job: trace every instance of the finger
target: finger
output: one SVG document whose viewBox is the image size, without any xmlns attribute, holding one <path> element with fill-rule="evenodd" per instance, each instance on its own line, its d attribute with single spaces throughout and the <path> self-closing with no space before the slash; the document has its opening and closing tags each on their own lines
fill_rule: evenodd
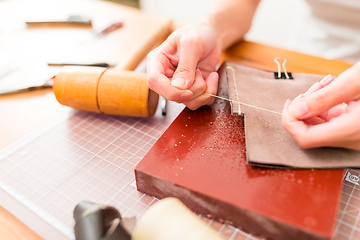
<svg viewBox="0 0 360 240">
<path fill-rule="evenodd" d="M 148 82 L 150 82 L 151 88 L 154 91 L 153 86 L 157 83 L 157 79 L 162 78 L 164 75 L 167 79 L 173 75 L 170 73 L 174 72 L 175 68 L 168 62 L 170 61 L 168 57 L 160 47 L 159 48 L 152 51 L 147 55 L 147 74 Z"/>
<path fill-rule="evenodd" d="M 326 86 L 331 83 L 334 79 L 334 77 L 330 74 L 325 77 L 319 82 L 317 82 L 310 87 L 304 94 L 300 94 L 293 100 L 295 101 L 300 99 Z M 320 118 L 325 119 L 327 118 L 327 113 L 326 111 L 319 115 Z M 316 117 L 315 121 L 314 119 L 313 119 L 309 121 L 310 124 L 310 122 L 314 124 L 319 122 Z"/>
<path fill-rule="evenodd" d="M 322 113 L 318 116 L 320 118 L 327 122 L 328 121 L 332 120 L 331 119 L 340 115 L 346 111 L 347 104 L 345 103 L 334 106 L 328 110 Z"/>
<path fill-rule="evenodd" d="M 321 124 L 326 122 L 323 118 L 316 116 L 314 117 L 313 117 L 306 119 L 303 120 L 305 124 L 310 125 L 314 125 Z"/>
<path fill-rule="evenodd" d="M 308 90 L 308 91 L 303 94 L 300 94 L 303 96 L 301 97 L 306 96 L 326 86 L 331 83 L 334 79 L 334 77 L 330 74 L 325 77 L 319 82 L 317 82 L 311 86 Z M 327 121 L 328 115 L 328 111 L 324 111 L 324 112 L 318 115 L 319 116 L 312 117 L 308 119 L 304 119 L 304 121 L 308 124 L 314 125 L 322 123 L 325 121 Z"/>
<path fill-rule="evenodd" d="M 347 106 L 349 106 L 345 103 L 346 104 L 340 104 L 332 108 L 328 111 L 327 118 L 324 120 L 329 121 L 331 120 L 331 119 L 339 116 L 347 111 Z"/>
<path fill-rule="evenodd" d="M 310 94 L 322 88 L 322 85 L 318 82 L 317 82 L 309 88 L 303 95 L 305 96 Z"/>
<path fill-rule="evenodd" d="M 326 122 L 322 124 L 314 125 L 308 125 L 307 131 L 299 132 L 295 139 L 298 143 L 300 147 L 305 148 L 310 148 L 328 146 L 337 146 L 339 142 L 347 141 L 349 133 L 351 133 L 351 128 L 338 121 L 329 121 L 331 122 Z"/>
<path fill-rule="evenodd" d="M 161 74 L 155 74 L 151 76 L 153 78 L 148 78 L 148 84 L 149 88 L 156 92 L 165 98 L 171 101 L 175 101 L 179 103 L 181 103 L 187 101 L 192 97 L 193 93 L 189 90 L 181 90 L 176 88 L 172 86 L 169 79 L 165 76 Z"/>
<path fill-rule="evenodd" d="M 302 121 L 294 119 L 289 115 L 285 117 L 289 118 L 283 120 L 283 126 L 291 135 L 296 141 L 300 147 L 305 148 L 310 148 L 327 146 L 336 147 L 343 147 L 355 149 L 360 150 L 360 141 L 359 137 L 360 131 L 357 120 L 360 116 L 360 112 L 356 113 L 358 114 L 353 115 L 346 113 L 337 117 L 332 119 L 331 121 L 316 125 L 309 125 Z"/>
<path fill-rule="evenodd" d="M 329 74 L 323 78 L 320 82 L 322 85 L 324 87 L 328 85 L 335 79 L 334 76 L 333 76 L 330 74 Z"/>
<path fill-rule="evenodd" d="M 285 130 L 297 141 L 300 146 L 301 142 L 300 143 L 296 140 L 301 140 L 302 133 L 307 131 L 307 125 L 301 120 L 295 118 L 290 115 L 288 111 L 288 105 L 292 102 L 289 100 L 287 100 L 285 104 L 284 108 L 282 112 L 282 116 L 281 123 Z"/>
<path fill-rule="evenodd" d="M 315 126 L 320 126 L 318 125 L 310 125 L 303 121 L 292 117 L 288 112 L 288 111 L 284 110 L 282 116 L 282 125 L 289 134 L 290 134 L 300 147 L 306 149 L 306 148 L 319 147 L 319 142 L 318 144 L 317 139 L 312 139 L 309 130 L 310 129 Z"/>
<path fill-rule="evenodd" d="M 210 105 L 213 103 L 214 99 L 215 98 L 204 93 L 199 96 L 198 97 L 187 102 L 185 104 L 189 109 L 194 110 L 195 110 L 200 107 L 206 105 Z M 218 74 L 215 72 L 213 72 L 209 74 L 205 81 L 206 83 L 206 91 L 204 92 L 214 95 L 216 95 L 218 87 Z"/>
<path fill-rule="evenodd" d="M 285 102 L 283 110 L 284 112 L 284 110 L 287 111 L 289 106 L 290 105 L 292 101 L 288 99 L 285 101 Z M 303 94 L 301 94 L 296 98 L 301 97 L 299 96 Z"/>
<path fill-rule="evenodd" d="M 329 74 L 330 75 L 328 75 L 321 80 L 320 82 L 316 82 L 315 84 L 310 87 L 308 91 L 304 93 L 304 97 L 305 96 L 317 91 L 322 88 L 330 84 L 334 79 L 334 77 L 333 76 Z"/>
<path fill-rule="evenodd" d="M 189 100 L 192 96 L 192 92 L 188 90 L 180 90 L 172 86 L 170 80 L 167 76 L 171 76 L 175 68 L 169 63 L 170 59 L 166 53 L 167 52 L 175 51 L 171 48 L 171 44 L 166 44 L 164 43 L 160 49 L 160 47 L 148 54 L 147 59 L 147 80 L 149 88 L 156 92 L 167 99 L 172 101 L 181 102 L 179 103 Z"/>
<path fill-rule="evenodd" d="M 288 108 L 292 101 L 288 100 L 285 103 L 284 108 L 282 114 L 282 125 L 289 133 L 295 140 L 302 139 L 300 134 L 307 131 L 307 126 L 310 125 L 314 125 L 322 123 L 324 123 L 324 120 L 318 117 L 315 117 L 308 119 L 305 121 L 294 118 L 287 112 Z M 304 143 L 299 143 L 302 144 Z"/>
<path fill-rule="evenodd" d="M 200 58 L 200 49 L 198 40 L 195 38 L 182 38 L 178 44 L 178 52 L 179 62 L 176 68 L 171 84 L 176 87 L 180 89 L 189 89 L 192 85 L 194 81 L 195 77 L 195 71 L 198 62 Z"/>
<path fill-rule="evenodd" d="M 293 101 L 297 100 L 305 96 L 303 95 L 305 94 L 299 94 L 296 98 L 295 97 Z"/>
<path fill-rule="evenodd" d="M 198 97 L 205 92 L 206 88 L 206 83 L 202 76 L 202 75 L 199 69 L 196 69 L 195 74 L 195 79 L 192 85 L 189 90 L 193 93 L 193 94 L 190 100 L 194 99 Z"/>
<path fill-rule="evenodd" d="M 206 79 L 206 85 L 207 87 L 206 92 L 212 94 L 212 95 L 216 95 L 217 93 L 218 85 L 218 81 L 219 77 L 217 72 L 212 72 Z M 215 99 L 214 97 L 210 97 L 206 105 L 212 105 Z"/>
<path fill-rule="evenodd" d="M 360 98 L 360 82 L 359 78 L 360 74 L 360 63 L 340 74 L 336 80 L 324 87 L 317 91 L 312 93 L 305 97 L 293 102 L 289 107 L 289 112 L 293 117 L 301 119 L 305 119 L 314 116 L 318 115 L 323 112 L 338 104 L 352 100 Z"/>
</svg>

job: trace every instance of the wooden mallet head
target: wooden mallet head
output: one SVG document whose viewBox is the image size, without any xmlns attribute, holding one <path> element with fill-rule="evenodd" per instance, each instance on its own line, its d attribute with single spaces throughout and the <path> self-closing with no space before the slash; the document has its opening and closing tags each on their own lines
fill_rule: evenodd
<svg viewBox="0 0 360 240">
<path fill-rule="evenodd" d="M 154 115 L 158 104 L 159 95 L 148 88 L 146 74 L 123 70 L 117 70 L 98 67 L 73 67 L 65 67 L 56 75 L 53 87 L 56 98 L 61 104 L 72 107 L 76 109 L 87 111 L 115 115 L 141 117 L 148 117 Z"/>
</svg>

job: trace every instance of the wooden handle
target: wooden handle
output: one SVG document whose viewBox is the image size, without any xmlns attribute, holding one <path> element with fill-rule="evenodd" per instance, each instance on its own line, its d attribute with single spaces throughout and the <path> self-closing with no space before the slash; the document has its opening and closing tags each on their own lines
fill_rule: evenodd
<svg viewBox="0 0 360 240">
<path fill-rule="evenodd" d="M 142 73 L 137 73 L 125 70 L 117 70 L 94 67 L 64 67 L 55 78 L 53 89 L 57 99 L 61 104 L 81 110 L 115 115 L 139 117 L 148 117 L 154 115 L 158 104 L 158 94 L 149 89 L 147 83 L 146 74 Z"/>
<path fill-rule="evenodd" d="M 176 198 L 166 198 L 157 202 L 148 209 L 145 212 L 138 221 L 132 234 L 132 240 L 185 240 L 183 239 L 190 240 L 224 240 L 217 232 L 197 216 L 180 201 Z"/>
</svg>

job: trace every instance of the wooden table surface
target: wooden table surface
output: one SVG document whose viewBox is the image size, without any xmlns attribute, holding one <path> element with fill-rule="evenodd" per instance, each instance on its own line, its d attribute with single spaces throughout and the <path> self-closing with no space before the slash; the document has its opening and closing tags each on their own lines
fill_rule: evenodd
<svg viewBox="0 0 360 240">
<path fill-rule="evenodd" d="M 171 22 L 146 15 L 137 10 L 107 2 L 97 1 L 86 1 L 85 5 L 80 1 L 71 2 L 61 1 L 61 5 L 57 6 L 62 13 L 77 12 L 84 12 L 103 24 L 111 19 L 115 20 L 119 15 L 124 21 L 124 27 L 112 36 L 118 42 L 106 52 L 103 56 L 109 55 L 109 61 L 118 61 L 117 68 L 126 69 L 134 69 L 149 51 L 169 34 Z M 51 89 L 36 91 L 13 95 L 0 96 L 0 111 L 2 115 L 0 119 L 0 154 L 17 139 L 27 134 L 49 121 L 61 111 L 65 114 L 69 109 L 59 104 L 56 100 Z M 223 53 L 221 61 L 229 60 L 238 62 L 246 65 L 268 70 L 277 71 L 277 66 L 273 60 L 276 57 L 282 57 L 287 59 L 286 67 L 289 72 L 328 74 L 338 75 L 352 64 L 337 60 L 328 60 L 278 48 L 250 42 L 240 42 Z M 23 29 L 11 31 L 7 29 L 1 33 L 1 23 L 10 19 L 18 20 L 30 12 L 36 13 L 40 15 L 44 13 L 44 9 L 48 8 L 47 14 L 55 9 L 45 2 L 41 3 L 45 6 L 41 12 L 37 4 L 31 5 L 25 1 L 21 1 L 22 7 L 15 15 L 15 10 L 19 8 L 19 3 L 15 1 L 2 1 L 0 5 L 0 37 L 6 30 L 10 34 L 14 34 L 14 38 L 28 34 L 35 34 L 38 38 L 39 31 L 46 35 L 45 26 L 39 29 Z M 0 239 L 42 239 L 40 237 L 0 205 Z M 21 47 L 15 45 L 13 49 L 16 55 L 21 56 Z M 26 39 L 22 40 L 30 52 L 34 50 Z M 49 45 L 42 50 L 39 45 L 36 52 L 48 51 Z M 111 43 L 109 39 L 101 43 L 105 45 Z M 0 47 L 0 55 L 6 50 Z M 88 59 L 84 51 L 83 59 Z"/>
</svg>

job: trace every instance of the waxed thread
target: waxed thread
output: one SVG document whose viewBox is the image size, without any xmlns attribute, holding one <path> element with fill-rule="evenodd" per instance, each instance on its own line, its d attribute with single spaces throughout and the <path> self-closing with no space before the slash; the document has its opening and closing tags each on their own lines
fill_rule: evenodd
<svg viewBox="0 0 360 240">
<path fill-rule="evenodd" d="M 226 66 L 227 69 L 231 69 L 233 74 L 233 81 L 235 89 L 236 94 L 236 98 L 237 102 L 239 102 L 239 98 L 238 94 L 237 85 L 235 79 L 235 70 L 230 66 Z M 239 106 L 241 106 L 239 103 L 238 108 L 238 115 L 242 114 L 241 113 L 241 107 Z"/>
<path fill-rule="evenodd" d="M 235 102 L 242 105 L 250 107 L 257 109 L 266 111 L 272 113 L 278 114 L 281 115 L 281 113 L 279 112 L 274 111 L 267 109 L 263 108 L 248 104 L 238 101 L 232 100 L 222 97 L 215 95 L 205 92 L 205 94 L 213 97 L 221 99 L 232 102 Z"/>
</svg>

